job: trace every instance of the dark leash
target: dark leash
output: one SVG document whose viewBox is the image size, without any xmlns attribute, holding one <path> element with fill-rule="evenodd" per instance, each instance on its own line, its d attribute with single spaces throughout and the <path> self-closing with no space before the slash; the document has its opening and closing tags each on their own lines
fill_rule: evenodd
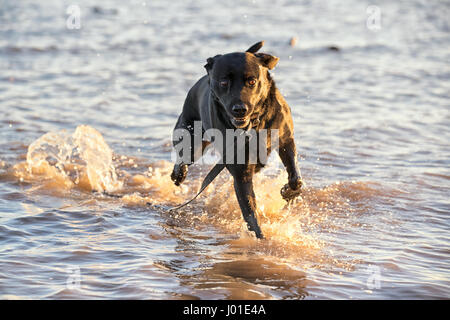
<svg viewBox="0 0 450 320">
<path fill-rule="evenodd" d="M 187 205 L 197 198 L 209 185 L 220 173 L 225 167 L 225 164 L 219 163 L 218 163 L 214 165 L 214 166 L 209 172 L 203 181 L 200 189 L 194 197 L 188 201 L 182 204 L 168 209 L 169 213 L 171 211 L 177 210 Z"/>
<path fill-rule="evenodd" d="M 194 197 L 180 205 L 164 210 L 169 212 L 177 210 L 182 208 L 186 206 L 196 199 L 214 180 L 222 171 L 225 167 L 225 164 L 221 163 L 216 163 L 212 169 L 207 174 L 203 181 L 200 189 Z M 288 184 L 284 185 L 280 192 L 283 199 L 289 203 L 290 203 L 301 194 L 302 190 L 303 183 L 302 182 L 298 189 L 294 190 L 290 188 Z M 124 195 L 118 195 L 109 193 L 105 191 L 100 194 L 110 197 L 115 198 L 122 198 Z M 150 205 L 154 204 L 148 203 Z"/>
<path fill-rule="evenodd" d="M 200 189 L 194 197 L 188 201 L 180 205 L 166 209 L 166 210 L 170 212 L 171 211 L 177 210 L 183 207 L 184 207 L 196 199 L 209 185 L 220 173 L 225 167 L 225 164 L 218 163 L 214 165 L 214 166 L 209 172 L 206 176 L 203 181 Z M 116 198 L 121 198 L 124 196 L 110 193 L 105 191 L 104 190 L 101 194 L 109 197 Z M 92 192 L 97 193 L 95 190 Z M 151 205 L 151 202 L 147 204 Z"/>
</svg>

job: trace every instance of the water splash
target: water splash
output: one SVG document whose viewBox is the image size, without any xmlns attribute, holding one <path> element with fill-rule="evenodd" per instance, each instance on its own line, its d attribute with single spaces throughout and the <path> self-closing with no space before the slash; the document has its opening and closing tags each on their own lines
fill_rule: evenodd
<svg viewBox="0 0 450 320">
<path fill-rule="evenodd" d="M 27 167 L 30 174 L 40 175 L 52 179 L 56 179 L 67 187 L 77 185 L 84 189 L 97 191 L 101 192 L 105 191 L 112 192 L 118 190 L 122 187 L 122 182 L 118 180 L 115 168 L 113 164 L 113 153 L 100 133 L 92 127 L 85 125 L 81 125 L 76 128 L 75 133 L 71 134 L 64 130 L 59 132 L 50 132 L 44 135 L 35 141 L 29 146 L 27 156 Z"/>
</svg>

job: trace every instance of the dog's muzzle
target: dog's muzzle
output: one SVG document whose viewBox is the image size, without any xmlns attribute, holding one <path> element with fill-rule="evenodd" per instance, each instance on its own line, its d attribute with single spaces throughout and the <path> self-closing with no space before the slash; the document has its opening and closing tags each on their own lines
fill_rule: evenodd
<svg viewBox="0 0 450 320">
<path fill-rule="evenodd" d="M 233 118 L 231 120 L 232 124 L 237 128 L 242 128 L 247 127 L 250 121 L 250 115 L 247 114 L 249 109 L 244 103 L 240 103 L 232 106 L 231 111 L 232 116 L 233 114 Z"/>
</svg>

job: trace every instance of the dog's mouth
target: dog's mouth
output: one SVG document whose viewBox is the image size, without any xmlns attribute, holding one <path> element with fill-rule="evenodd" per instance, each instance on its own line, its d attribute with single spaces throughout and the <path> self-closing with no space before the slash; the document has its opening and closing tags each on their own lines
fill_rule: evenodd
<svg viewBox="0 0 450 320">
<path fill-rule="evenodd" d="M 248 116 L 240 118 L 234 117 L 231 119 L 231 123 L 237 128 L 242 128 L 247 127 L 250 121 L 250 117 Z"/>
</svg>

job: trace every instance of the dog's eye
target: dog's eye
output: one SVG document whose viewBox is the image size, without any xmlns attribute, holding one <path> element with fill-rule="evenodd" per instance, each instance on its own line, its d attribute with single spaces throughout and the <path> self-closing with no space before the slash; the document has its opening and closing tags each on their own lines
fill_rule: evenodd
<svg viewBox="0 0 450 320">
<path fill-rule="evenodd" d="M 247 84 L 252 87 L 256 84 L 257 80 L 256 82 L 256 78 L 252 77 L 247 79 Z"/>
<path fill-rule="evenodd" d="M 228 86 L 228 81 L 226 80 L 223 80 L 219 81 L 219 83 L 220 87 L 225 88 Z"/>
</svg>

